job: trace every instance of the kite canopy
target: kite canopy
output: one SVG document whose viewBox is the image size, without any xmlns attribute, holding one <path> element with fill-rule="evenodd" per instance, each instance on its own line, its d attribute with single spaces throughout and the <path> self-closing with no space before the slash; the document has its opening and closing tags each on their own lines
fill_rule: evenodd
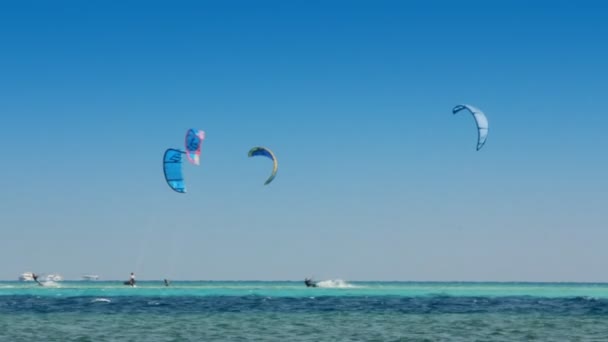
<svg viewBox="0 0 608 342">
<path fill-rule="evenodd" d="M 197 165 L 201 164 L 200 163 L 200 159 L 202 143 L 205 138 L 205 132 L 201 130 L 193 129 L 189 129 L 186 134 L 185 139 L 185 145 L 186 155 L 191 164 Z"/>
<path fill-rule="evenodd" d="M 473 116 L 475 120 L 477 126 L 478 132 L 478 137 L 477 150 L 479 151 L 484 145 L 487 138 L 488 130 L 488 121 L 484 113 L 480 110 L 475 107 L 466 104 L 464 105 L 458 105 L 453 108 L 453 114 L 455 114 L 462 110 L 467 109 Z"/>
<path fill-rule="evenodd" d="M 269 178 L 265 181 L 264 185 L 268 184 L 273 180 L 276 175 L 278 168 L 278 163 L 276 158 L 273 152 L 270 150 L 264 147 L 253 147 L 248 153 L 249 158 L 250 157 L 259 156 L 264 156 L 272 160 L 273 162 L 273 169 L 271 174 Z"/>
<path fill-rule="evenodd" d="M 165 178 L 168 185 L 175 191 L 179 193 L 186 193 L 186 190 L 182 172 L 182 156 L 184 152 L 179 150 L 173 149 L 167 149 L 164 154 L 163 161 L 163 166 Z"/>
</svg>

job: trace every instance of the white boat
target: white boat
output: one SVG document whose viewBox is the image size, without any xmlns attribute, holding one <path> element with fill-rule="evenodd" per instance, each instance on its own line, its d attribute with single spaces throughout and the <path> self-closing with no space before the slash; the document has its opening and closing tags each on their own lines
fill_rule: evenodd
<svg viewBox="0 0 608 342">
<path fill-rule="evenodd" d="M 63 277 L 61 275 L 57 274 L 50 274 L 48 275 L 39 275 L 39 279 L 43 279 L 46 281 L 51 281 L 56 282 L 63 281 Z M 26 272 L 22 274 L 17 278 L 21 281 L 34 281 L 33 272 Z"/>
<path fill-rule="evenodd" d="M 63 277 L 61 275 L 57 274 L 50 274 L 46 276 L 46 281 L 51 281 L 56 282 L 63 281 Z"/>
<path fill-rule="evenodd" d="M 19 281 L 34 281 L 33 274 L 33 272 L 26 272 L 22 274 L 18 277 Z"/>
<path fill-rule="evenodd" d="M 82 278 L 83 280 L 92 281 L 100 279 L 98 275 L 83 275 Z"/>
</svg>

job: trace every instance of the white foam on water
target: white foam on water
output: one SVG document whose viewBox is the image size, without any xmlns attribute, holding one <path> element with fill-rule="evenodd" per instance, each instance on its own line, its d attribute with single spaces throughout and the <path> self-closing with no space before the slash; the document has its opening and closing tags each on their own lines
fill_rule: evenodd
<svg viewBox="0 0 608 342">
<path fill-rule="evenodd" d="M 343 280 L 339 279 L 335 279 L 337 280 L 326 280 L 320 281 L 316 283 L 317 287 L 324 288 L 356 288 L 357 286 L 348 283 Z"/>
<path fill-rule="evenodd" d="M 47 287 L 60 287 L 60 284 L 51 280 L 46 280 L 48 281 L 41 282 L 42 286 Z"/>
<path fill-rule="evenodd" d="M 106 303 L 111 303 L 111 300 L 106 298 L 96 298 L 92 300 L 91 303 L 101 302 Z"/>
</svg>

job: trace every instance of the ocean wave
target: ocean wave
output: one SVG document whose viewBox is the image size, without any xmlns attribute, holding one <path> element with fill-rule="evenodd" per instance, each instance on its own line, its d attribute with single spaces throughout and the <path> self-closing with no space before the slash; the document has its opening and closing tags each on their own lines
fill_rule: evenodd
<svg viewBox="0 0 608 342">
<path fill-rule="evenodd" d="M 106 303 L 111 303 L 111 300 L 107 298 L 96 298 L 92 300 L 91 303 L 95 303 L 99 302 Z"/>
<path fill-rule="evenodd" d="M 26 295 L 0 296 L 0 314 L 37 313 L 125 313 L 146 313 L 168 315 L 187 313 L 259 313 L 263 312 L 275 314 L 286 313 L 325 313 L 330 312 L 424 314 L 504 314 L 515 315 L 522 314 L 561 315 L 585 317 L 608 317 L 608 299 L 589 300 L 578 298 L 542 298 L 525 296 L 511 297 L 449 297 L 441 296 L 419 297 L 328 295 L 330 291 L 324 291 L 313 297 L 280 297 L 269 300 L 262 296 L 176 296 L 172 297 L 158 296 L 120 296 L 125 300 L 117 300 L 113 297 L 57 297 Z"/>
<path fill-rule="evenodd" d="M 43 287 L 50 287 L 57 288 L 62 286 L 58 283 L 51 280 L 48 280 L 41 283 Z"/>
</svg>

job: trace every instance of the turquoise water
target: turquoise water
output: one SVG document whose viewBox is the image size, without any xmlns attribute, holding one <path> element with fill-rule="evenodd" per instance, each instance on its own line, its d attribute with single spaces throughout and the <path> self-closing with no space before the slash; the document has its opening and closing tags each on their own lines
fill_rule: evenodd
<svg viewBox="0 0 608 342">
<path fill-rule="evenodd" d="M 307 288 L 300 282 L 173 282 L 168 288 L 159 281 L 138 282 L 138 286 L 134 288 L 116 282 L 62 282 L 43 287 L 30 283 L 0 282 L 0 341 L 29 341 L 33 339 L 48 341 L 339 341 L 468 341 L 561 340 L 606 341 L 608 337 L 608 284 L 538 283 L 435 283 L 413 282 L 357 282 L 323 281 L 318 288 Z"/>
<path fill-rule="evenodd" d="M 240 296 L 255 295 L 275 297 L 342 296 L 396 296 L 411 297 L 444 295 L 445 296 L 472 296 L 495 297 L 514 296 L 559 297 L 577 297 L 608 298 L 608 284 L 600 283 L 522 283 L 454 282 L 346 282 L 339 280 L 320 281 L 320 288 L 306 288 L 301 281 L 172 281 L 170 287 L 165 287 L 162 281 L 139 281 L 136 288 L 122 285 L 122 281 L 66 281 L 41 287 L 32 282 L 0 282 L 0 296 L 14 295 L 61 296 L 219 296 Z"/>
</svg>

